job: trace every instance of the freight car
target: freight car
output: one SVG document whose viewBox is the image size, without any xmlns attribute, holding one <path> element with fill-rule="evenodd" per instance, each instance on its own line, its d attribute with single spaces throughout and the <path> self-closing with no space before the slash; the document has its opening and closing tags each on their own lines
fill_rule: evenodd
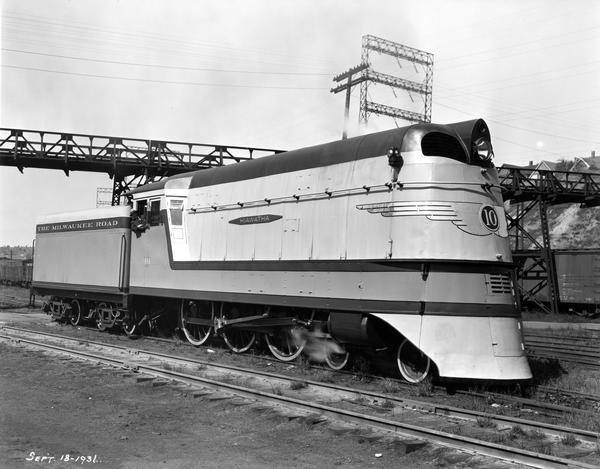
<svg viewBox="0 0 600 469">
<path fill-rule="evenodd" d="M 526 380 L 532 377 L 524 351 L 521 322 L 513 291 L 512 262 L 500 189 L 492 158 L 491 135 L 483 119 L 447 125 L 420 124 L 297 150 L 236 164 L 179 175 L 132 190 L 134 209 L 115 207 L 48 217 L 38 223 L 33 289 L 39 295 L 52 295 L 47 308 L 77 324 L 82 317 L 93 318 L 101 329 L 121 325 L 129 335 L 160 319 L 175 318 L 188 341 L 198 346 L 215 334 L 221 336 L 233 352 L 248 351 L 259 337 L 279 360 L 294 360 L 317 336 L 325 347 L 325 361 L 334 368 L 344 367 L 350 349 L 358 347 L 392 351 L 400 372 L 409 382 L 418 382 L 433 374 L 446 379 Z"/>
<path fill-rule="evenodd" d="M 561 312 L 572 312 L 587 317 L 600 315 L 600 249 L 562 249 L 553 251 L 555 260 L 557 276 Z M 545 286 L 537 293 L 536 298 L 544 302 L 548 302 L 548 290 Z M 525 280 L 524 284 L 529 290 L 539 281 Z"/>
<path fill-rule="evenodd" d="M 32 259 L 10 259 L 2 258 L 0 261 L 0 283 L 4 285 L 19 286 L 25 288 L 29 288 L 31 284 L 33 267 Z"/>
<path fill-rule="evenodd" d="M 559 287 L 560 302 L 572 311 L 585 316 L 600 315 L 600 250 L 559 250 L 555 252 L 555 257 Z"/>
</svg>

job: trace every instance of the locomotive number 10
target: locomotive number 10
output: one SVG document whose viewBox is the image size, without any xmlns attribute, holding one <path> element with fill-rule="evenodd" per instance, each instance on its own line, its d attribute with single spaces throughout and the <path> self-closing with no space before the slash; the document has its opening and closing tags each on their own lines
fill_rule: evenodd
<svg viewBox="0 0 600 469">
<path fill-rule="evenodd" d="M 497 230 L 499 226 L 499 221 L 498 216 L 496 212 L 493 207 L 489 206 L 484 206 L 481 211 L 481 219 L 485 227 L 493 231 Z"/>
</svg>

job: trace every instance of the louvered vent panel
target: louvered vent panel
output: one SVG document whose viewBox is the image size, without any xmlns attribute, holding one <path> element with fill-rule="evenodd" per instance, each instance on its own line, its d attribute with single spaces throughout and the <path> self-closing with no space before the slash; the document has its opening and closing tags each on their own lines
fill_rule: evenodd
<svg viewBox="0 0 600 469">
<path fill-rule="evenodd" d="M 486 274 L 486 279 L 488 287 L 489 294 L 511 294 L 512 292 L 510 275 L 506 274 Z"/>
</svg>

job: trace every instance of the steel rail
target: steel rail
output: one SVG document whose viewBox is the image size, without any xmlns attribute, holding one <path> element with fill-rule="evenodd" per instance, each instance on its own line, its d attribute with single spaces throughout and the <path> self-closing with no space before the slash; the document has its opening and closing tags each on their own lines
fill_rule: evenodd
<svg viewBox="0 0 600 469">
<path fill-rule="evenodd" d="M 135 369 L 155 377 L 195 385 L 202 384 L 218 390 L 227 392 L 247 398 L 267 401 L 277 405 L 286 405 L 299 410 L 311 412 L 319 411 L 324 416 L 359 424 L 402 435 L 425 440 L 458 450 L 469 451 L 482 455 L 539 468 L 555 468 L 576 467 L 588 469 L 597 468 L 597 466 L 581 462 L 538 453 L 479 440 L 467 437 L 374 416 L 280 395 L 175 371 L 163 369 L 148 365 L 138 364 Z M 27 343 L 35 347 L 52 350 L 78 357 L 82 357 L 99 362 L 103 362 L 114 366 L 128 368 L 129 364 L 122 360 L 112 359 L 89 353 L 8 335 L 0 334 L 0 338 Z"/>
<path fill-rule="evenodd" d="M 495 400 L 509 402 L 519 404 L 524 407 L 531 409 L 538 409 L 549 415 L 556 417 L 560 414 L 575 414 L 596 415 L 596 413 L 589 410 L 565 406 L 523 397 L 519 397 L 512 395 L 493 392 L 479 393 L 471 391 L 457 390 L 456 392 L 459 394 L 476 397 L 483 399 L 495 398 Z"/>
<path fill-rule="evenodd" d="M 574 355 L 580 355 L 583 357 L 600 357 L 600 348 L 592 347 L 583 345 L 571 344 L 552 343 L 534 342 L 525 342 L 526 347 L 534 349 L 544 349 L 569 352 Z M 575 349 L 572 347 L 578 347 Z"/>
<path fill-rule="evenodd" d="M 600 360 L 593 358 L 595 357 L 583 357 L 565 352 L 561 352 L 545 349 L 534 349 L 526 347 L 526 351 L 529 356 L 533 357 L 557 359 L 557 360 L 567 362 L 578 364 L 586 367 L 595 368 L 600 367 Z M 584 359 L 589 358 L 589 360 Z"/>
<path fill-rule="evenodd" d="M 534 343 L 538 343 L 560 345 L 574 345 L 591 349 L 600 350 L 600 345 L 598 345 L 600 338 L 596 337 L 591 338 L 587 339 L 575 339 L 559 337 L 549 337 L 533 336 L 525 335 L 525 340 Z"/>
<path fill-rule="evenodd" d="M 66 336 L 59 336 L 48 333 L 31 331 L 31 333 L 78 342 L 82 342 L 100 347 L 113 348 L 129 352 L 135 350 L 136 354 L 143 354 L 156 359 L 166 359 L 186 364 L 200 365 L 210 368 L 230 371 L 292 382 L 303 383 L 319 388 L 346 393 L 378 400 L 387 400 L 408 408 L 416 408 L 434 414 L 474 421 L 480 418 L 490 419 L 496 423 L 506 425 L 518 425 L 543 432 L 549 435 L 564 437 L 564 436 L 571 435 L 591 443 L 596 443 L 600 435 L 586 430 L 563 427 L 556 425 L 507 416 L 466 409 L 424 401 L 397 397 L 372 391 L 355 389 L 329 383 L 325 383 L 281 374 L 242 367 L 212 362 L 139 349 L 133 349 L 121 346 L 73 338 Z M 547 407 L 544 403 L 538 406 Z M 582 412 L 586 412 L 578 409 L 573 409 Z M 28 330 L 18 329 L 22 331 Z"/>
<path fill-rule="evenodd" d="M 283 379 L 310 384 L 344 392 L 352 392 L 378 399 L 386 399 L 407 406 L 419 407 L 433 413 L 473 420 L 479 418 L 487 418 L 502 424 L 511 423 L 510 417 L 501 416 L 444 405 L 440 405 L 426 401 L 394 397 L 387 394 L 359 390 L 326 383 L 318 382 L 265 371 L 253 370 L 237 366 L 205 361 L 193 358 L 188 358 L 113 344 L 108 346 L 126 351 L 142 352 L 155 358 L 163 358 L 228 370 L 256 374 L 277 379 Z M 488 392 L 484 394 L 465 390 L 456 390 L 459 394 L 482 398 L 492 397 L 506 401 L 518 403 L 527 407 L 562 413 L 580 413 L 589 414 L 591 411 L 574 407 L 569 407 L 505 394 Z M 549 434 L 562 436 L 570 433 L 571 428 L 520 419 L 511 421 L 513 423 L 539 430 Z M 4 326 L 0 328 L 18 331 L 102 346 L 106 344 L 90 340 L 14 327 L 15 326 Z M 591 432 L 580 437 L 589 441 L 596 442 L 599 435 Z M 146 339 L 155 340 L 163 342 L 174 342 L 169 339 L 143 336 Z M 392 380 L 408 390 L 411 386 L 404 382 L 396 379 Z M 338 369 L 335 373 L 351 374 Z M 373 379 L 381 379 L 380 376 L 369 375 Z M 322 368 L 329 371 L 334 372 L 334 369 Z M 98 332 L 94 327 L 88 329 Z M 594 400 L 593 396 L 588 400 Z M 182 343 L 189 345 L 186 341 Z M 537 390 L 543 388 L 538 386 Z M 600 396 L 596 397 L 600 400 Z"/>
<path fill-rule="evenodd" d="M 561 362 L 574 364 L 586 369 L 592 370 L 596 370 L 600 367 L 600 363 L 594 362 L 582 361 L 581 359 L 562 356 L 559 356 L 555 354 L 549 353 L 540 352 L 536 353 L 528 352 L 528 358 L 554 359 Z"/>
<path fill-rule="evenodd" d="M 303 410 L 319 410 L 327 415 L 339 418 L 339 415 L 355 423 L 365 423 L 386 430 L 403 433 L 413 437 L 425 439 L 458 449 L 466 449 L 490 456 L 506 459 L 498 454 L 508 451 L 516 454 L 517 459 L 508 458 L 509 460 L 525 464 L 532 464 L 530 459 L 533 455 L 542 456 L 545 460 L 544 464 L 535 467 L 578 467 L 597 467 L 574 461 L 535 453 L 528 451 L 487 442 L 381 418 L 365 415 L 320 404 L 307 402 L 294 398 L 283 396 L 202 377 L 137 363 L 133 367 L 139 371 L 144 370 L 156 377 L 167 379 L 179 378 L 191 384 L 203 383 L 220 390 L 233 391 L 246 397 L 260 397 L 288 403 Z M 479 417 L 540 429 L 544 428 L 548 434 L 563 436 L 571 434 L 587 441 L 597 442 L 598 434 L 584 430 L 572 429 L 514 418 L 489 414 L 419 401 L 404 399 L 369 391 L 365 391 L 277 374 L 181 357 L 102 343 L 17 328 L 5 327 L 6 328 L 50 337 L 91 344 L 109 349 L 114 348 L 120 350 L 140 352 L 154 358 L 165 358 L 189 364 L 198 364 L 256 375 L 290 381 L 304 382 L 312 386 L 398 402 L 406 406 L 421 406 L 437 414 L 448 416 L 463 416 L 470 415 L 473 420 Z M 133 368 L 131 363 L 126 360 L 114 359 L 9 335 L 0 335 L 0 338 L 22 341 L 34 345 L 81 356 L 97 361 L 124 368 Z M 461 442 L 461 446 L 456 446 L 456 441 Z M 550 466 L 547 463 L 558 464 Z"/>
<path fill-rule="evenodd" d="M 508 402 L 513 402 L 528 408 L 533 408 L 549 412 L 549 415 L 556 416 L 560 414 L 576 413 L 581 414 L 591 414 L 590 410 L 551 403 L 528 398 L 520 397 L 508 394 L 487 392 L 488 393 L 481 393 L 464 390 L 457 390 L 456 392 L 463 395 L 484 399 L 491 397 Z M 590 401 L 600 401 L 600 395 L 595 395 L 582 393 L 554 388 L 547 388 L 543 386 L 536 386 L 537 391 L 549 393 L 559 393 L 565 395 L 570 395 Z M 2 326 L 1 328 L 17 330 L 67 339 L 75 340 L 73 337 L 55 334 L 52 334 L 9 326 Z M 141 336 L 142 339 L 146 340 L 170 343 L 174 343 L 174 339 L 163 338 L 148 336 Z M 219 365 L 212 362 L 205 362 L 197 359 L 189 358 L 188 360 L 198 364 L 216 366 L 226 368 L 230 365 Z M 406 389 L 410 389 L 411 385 L 398 379 L 388 378 L 400 386 Z M 421 408 L 429 408 L 432 404 L 428 402 L 418 401 L 411 401 Z M 80 326 L 85 329 L 99 333 L 100 332 L 96 327 Z M 344 370 L 335 370 L 335 373 L 342 374 L 353 374 Z M 131 348 L 121 346 L 114 344 L 113 347 L 121 348 L 124 350 L 131 350 Z M 259 358 L 271 361 L 272 357 L 255 356 L 254 358 Z M 372 379 L 382 379 L 382 376 L 372 375 L 367 375 Z M 76 339 L 81 342 L 92 343 L 96 343 L 86 339 Z M 314 366 L 317 368 L 333 372 L 330 368 Z M 492 420 L 496 414 L 489 414 L 484 416 Z M 189 342 L 183 341 L 181 343 L 186 346 L 193 347 Z M 389 400 L 396 399 L 386 395 L 382 395 Z M 468 418 L 464 416 L 454 415 L 460 418 Z M 153 352 L 145 351 L 145 353 L 157 353 Z M 270 373 L 264 372 L 266 376 Z M 440 410 L 444 406 L 439 406 Z M 174 357 L 176 360 L 181 358 Z M 552 430 L 547 431 L 549 434 Z M 318 383 L 324 385 L 324 383 Z"/>
<path fill-rule="evenodd" d="M 577 357 L 594 359 L 595 358 L 600 358 L 600 350 L 596 351 L 596 350 L 591 351 L 589 350 L 575 350 L 566 346 L 549 344 L 537 344 L 525 343 L 525 347 L 534 350 L 542 350 L 551 352 L 554 351 L 567 355 Z"/>
<path fill-rule="evenodd" d="M 537 386 L 537 391 L 548 393 L 568 395 L 572 397 L 578 398 L 582 399 L 596 402 L 600 402 L 600 395 L 596 394 L 586 393 L 570 390 L 558 388 L 543 386 Z"/>
<path fill-rule="evenodd" d="M 589 335 L 568 335 L 546 334 L 530 330 L 526 330 L 524 333 L 525 338 L 548 339 L 555 339 L 568 341 L 575 342 L 585 342 L 596 341 L 600 339 L 600 335 L 597 330 L 589 331 Z"/>
</svg>

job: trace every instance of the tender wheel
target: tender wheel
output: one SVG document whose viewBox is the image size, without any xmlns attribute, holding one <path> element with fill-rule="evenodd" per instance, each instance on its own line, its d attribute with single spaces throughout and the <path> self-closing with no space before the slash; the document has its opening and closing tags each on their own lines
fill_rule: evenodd
<svg viewBox="0 0 600 469">
<path fill-rule="evenodd" d="M 331 341 L 327 341 L 327 352 L 325 357 L 325 361 L 329 367 L 335 370 L 340 370 L 344 368 L 348 362 L 350 354 L 343 346 L 334 340 L 329 340 Z"/>
<path fill-rule="evenodd" d="M 409 341 L 405 339 L 398 349 L 397 356 L 397 361 L 399 370 L 404 379 L 411 383 L 419 383 L 426 379 L 429 374 L 431 367 L 430 359 L 417 348 Z"/>
<path fill-rule="evenodd" d="M 80 324 L 82 317 L 82 309 L 80 304 L 78 300 L 73 300 L 71 303 L 71 308 L 69 316 L 69 320 L 70 322 L 73 326 L 77 326 Z"/>
<path fill-rule="evenodd" d="M 205 301 L 183 300 L 181 304 L 180 315 L 182 329 L 187 340 L 194 346 L 199 346 L 205 343 L 212 334 L 214 322 L 214 303 Z"/>
<path fill-rule="evenodd" d="M 278 330 L 271 334 L 267 333 L 265 336 L 266 342 L 270 351 L 277 359 L 285 362 L 294 360 L 300 355 L 305 346 L 307 341 L 304 332 L 301 328 L 297 327 L 290 328 L 286 327 Z"/>
<path fill-rule="evenodd" d="M 222 333 L 223 338 L 228 347 L 235 353 L 241 353 L 245 352 L 251 348 L 254 343 L 256 338 L 256 334 L 250 331 L 238 329 L 230 329 L 227 331 Z"/>
</svg>

